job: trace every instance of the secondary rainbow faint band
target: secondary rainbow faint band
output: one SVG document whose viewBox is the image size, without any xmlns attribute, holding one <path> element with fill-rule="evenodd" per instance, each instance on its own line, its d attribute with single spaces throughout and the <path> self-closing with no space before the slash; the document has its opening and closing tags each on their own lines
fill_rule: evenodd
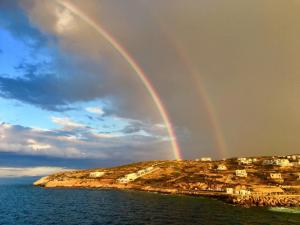
<svg viewBox="0 0 300 225">
<path fill-rule="evenodd" d="M 173 46 L 175 50 L 181 61 L 186 68 L 188 72 L 191 76 L 195 82 L 195 85 L 197 85 L 197 90 L 201 98 L 208 117 L 209 121 L 213 134 L 213 136 L 215 140 L 215 144 L 218 151 L 220 157 L 225 158 L 227 155 L 227 144 L 226 144 L 224 136 L 213 105 L 210 99 L 202 80 L 201 79 L 197 70 L 193 65 L 186 52 L 182 46 L 173 36 L 168 34 L 167 32 L 164 32 Z"/>
<path fill-rule="evenodd" d="M 95 21 L 88 17 L 85 13 L 73 4 L 67 1 L 55 0 L 56 3 L 68 10 L 79 18 L 91 27 L 112 46 L 127 62 L 130 66 L 133 69 L 140 79 L 153 100 L 160 114 L 167 129 L 170 140 L 172 147 L 172 152 L 176 160 L 182 159 L 182 156 L 179 144 L 177 140 L 175 132 L 169 116 L 157 92 L 151 83 L 146 74 L 134 59 L 124 47 L 106 30 L 99 24 Z"/>
</svg>

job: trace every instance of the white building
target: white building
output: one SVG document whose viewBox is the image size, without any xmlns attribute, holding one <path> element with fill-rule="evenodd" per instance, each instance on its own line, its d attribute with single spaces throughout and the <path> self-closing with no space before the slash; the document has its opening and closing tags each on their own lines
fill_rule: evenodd
<svg viewBox="0 0 300 225">
<path fill-rule="evenodd" d="M 222 171 L 227 170 L 227 169 L 226 165 L 222 164 L 219 164 L 217 168 L 217 170 L 221 170 Z"/>
<path fill-rule="evenodd" d="M 262 166 L 263 165 L 274 165 L 274 160 L 273 159 L 269 159 L 267 160 L 263 160 Z"/>
<path fill-rule="evenodd" d="M 271 179 L 275 179 L 276 181 L 276 179 L 280 179 L 281 181 L 282 177 L 281 173 L 270 173 L 270 177 Z"/>
<path fill-rule="evenodd" d="M 95 172 L 91 172 L 89 175 L 89 177 L 96 178 L 102 177 L 105 173 L 106 172 L 96 171 Z"/>
<path fill-rule="evenodd" d="M 200 161 L 208 162 L 206 161 L 212 161 L 211 157 L 202 157 L 201 156 Z"/>
<path fill-rule="evenodd" d="M 288 159 L 276 159 L 275 161 L 275 165 L 280 166 L 291 166 L 292 165 Z"/>
<path fill-rule="evenodd" d="M 233 194 L 234 193 L 234 189 L 232 188 L 226 188 L 226 193 L 229 194 Z"/>
<path fill-rule="evenodd" d="M 247 173 L 246 170 L 235 170 L 235 172 L 236 176 L 241 177 L 247 177 Z"/>
<path fill-rule="evenodd" d="M 298 159 L 300 159 L 300 155 L 289 155 L 285 157 L 288 159 L 290 159 L 296 161 Z"/>
<path fill-rule="evenodd" d="M 239 193 L 237 194 L 242 195 L 250 195 L 251 193 L 251 191 L 250 190 L 243 189 L 239 190 Z"/>
<path fill-rule="evenodd" d="M 288 166 L 292 166 L 292 162 L 291 164 L 290 161 L 287 159 L 271 159 L 269 160 L 265 160 L 263 161 L 263 165 L 268 165 L 283 166 L 281 167 Z"/>
<path fill-rule="evenodd" d="M 256 162 L 256 159 L 241 157 L 243 158 L 237 158 L 238 163 L 241 164 L 246 164 L 244 165 L 252 164 L 255 160 Z"/>
<path fill-rule="evenodd" d="M 136 179 L 152 172 L 158 169 L 152 166 L 149 167 L 140 170 L 135 173 L 130 173 L 126 175 L 125 176 L 118 179 L 118 182 L 122 183 L 126 183 L 136 180 Z"/>
<path fill-rule="evenodd" d="M 121 183 L 127 183 L 133 181 L 139 177 L 137 173 L 132 173 L 128 174 L 123 177 L 117 180 Z"/>
</svg>

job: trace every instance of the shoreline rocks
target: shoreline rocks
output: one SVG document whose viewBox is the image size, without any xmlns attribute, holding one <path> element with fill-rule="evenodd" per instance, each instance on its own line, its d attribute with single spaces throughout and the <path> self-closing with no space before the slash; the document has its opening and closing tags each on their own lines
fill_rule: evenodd
<svg viewBox="0 0 300 225">
<path fill-rule="evenodd" d="M 300 207 L 300 196 L 288 195 L 251 195 L 247 196 L 230 196 L 228 199 L 229 202 L 235 204 L 242 205 L 248 207 L 254 206 L 273 207 Z"/>
</svg>

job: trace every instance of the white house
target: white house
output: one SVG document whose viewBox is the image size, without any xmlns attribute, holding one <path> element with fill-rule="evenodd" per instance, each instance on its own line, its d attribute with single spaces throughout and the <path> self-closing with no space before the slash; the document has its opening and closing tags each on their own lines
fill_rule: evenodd
<svg viewBox="0 0 300 225">
<path fill-rule="evenodd" d="M 91 172 L 89 175 L 89 177 L 96 178 L 102 177 L 105 173 L 106 172 L 96 171 L 95 172 Z"/>
<path fill-rule="evenodd" d="M 276 159 L 275 161 L 275 165 L 280 166 L 291 166 L 292 165 L 288 159 Z"/>
<path fill-rule="evenodd" d="M 246 170 L 235 170 L 235 172 L 236 176 L 241 177 L 247 177 L 247 173 Z"/>
<path fill-rule="evenodd" d="M 233 194 L 234 193 L 234 189 L 232 188 L 226 188 L 226 193 L 229 194 Z"/>
<path fill-rule="evenodd" d="M 239 190 L 239 193 L 237 194 L 242 195 L 250 195 L 251 193 L 251 191 L 250 190 L 243 189 Z"/>
<path fill-rule="evenodd" d="M 300 159 L 300 155 L 289 155 L 285 157 L 288 159 L 295 160 Z"/>
<path fill-rule="evenodd" d="M 136 173 L 130 173 L 128 174 L 123 177 L 117 180 L 120 182 L 123 183 L 127 183 L 133 181 L 138 178 L 138 174 Z"/>
<path fill-rule="evenodd" d="M 281 173 L 270 173 L 270 178 L 276 180 L 276 179 L 280 179 L 281 181 L 282 177 Z"/>
<path fill-rule="evenodd" d="M 263 161 L 263 165 L 270 165 L 283 166 L 281 167 L 288 166 L 292 166 L 292 165 L 288 159 L 271 159 L 269 160 L 265 160 Z"/>
<path fill-rule="evenodd" d="M 236 159 L 239 161 L 246 161 L 248 159 L 244 157 L 241 157 Z"/>
<path fill-rule="evenodd" d="M 217 168 L 217 170 L 221 170 L 222 171 L 227 170 L 227 169 L 226 165 L 222 164 L 219 164 Z"/>
<path fill-rule="evenodd" d="M 263 163 L 261 164 L 266 165 L 274 165 L 274 160 L 272 159 L 266 159 L 268 160 L 263 160 Z"/>
<path fill-rule="evenodd" d="M 202 157 L 201 156 L 200 161 L 212 161 L 211 157 Z"/>
<path fill-rule="evenodd" d="M 152 172 L 156 170 L 158 168 L 156 168 L 152 166 L 140 170 L 135 173 L 130 173 L 126 175 L 125 176 L 118 179 L 118 182 L 122 183 L 126 183 L 136 180 L 136 179 Z"/>
<path fill-rule="evenodd" d="M 240 163 L 238 164 L 252 164 L 253 160 L 250 158 L 246 158 L 242 157 L 244 158 L 239 158 L 236 160 Z"/>
</svg>

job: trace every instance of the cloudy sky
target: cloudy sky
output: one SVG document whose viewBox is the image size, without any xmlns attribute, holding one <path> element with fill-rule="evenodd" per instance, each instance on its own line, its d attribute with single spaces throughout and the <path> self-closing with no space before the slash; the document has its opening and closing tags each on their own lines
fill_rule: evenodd
<svg viewBox="0 0 300 225">
<path fill-rule="evenodd" d="M 201 156 L 223 157 L 299 153 L 300 135 L 300 65 L 298 61 L 300 57 L 300 1 L 262 0 L 241 1 L 237 0 L 165 0 L 126 0 L 63 0 L 59 1 L 41 0 L 0 0 L 0 175 L 29 174 L 38 175 L 62 169 L 111 166 L 134 161 L 154 159 L 175 159 L 166 126 L 154 101 L 136 73 L 118 51 L 86 21 L 61 4 L 66 3 L 73 6 L 94 24 L 103 28 L 126 50 L 143 70 L 157 93 L 169 116 L 184 158 L 193 158 Z"/>
</svg>

